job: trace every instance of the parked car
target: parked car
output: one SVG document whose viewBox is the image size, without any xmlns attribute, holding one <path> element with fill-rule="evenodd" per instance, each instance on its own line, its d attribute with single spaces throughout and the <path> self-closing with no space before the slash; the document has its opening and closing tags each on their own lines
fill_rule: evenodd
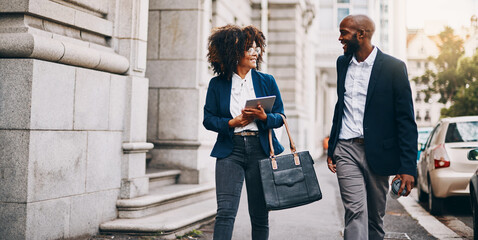
<svg viewBox="0 0 478 240">
<path fill-rule="evenodd" d="M 425 145 L 430 134 L 433 129 L 433 127 L 420 127 L 422 128 L 418 128 L 418 148 L 417 161 L 419 161 L 421 153 L 422 148 L 423 149 L 422 145 L 423 146 Z"/>
<path fill-rule="evenodd" d="M 478 169 L 477 169 L 474 174 L 471 178 L 469 183 L 470 195 L 471 205 L 473 220 L 473 228 L 475 239 L 478 239 L 478 211 L 477 213 L 478 207 Z M 478 161 L 478 149 L 472 149 L 468 154 L 467 158 L 471 161 Z"/>
<path fill-rule="evenodd" d="M 425 145 L 422 149 L 422 153 L 417 165 L 418 174 L 417 183 L 418 196 L 420 201 L 428 201 L 429 205 L 429 211 L 433 214 L 440 214 L 442 211 L 444 199 L 451 196 L 468 196 L 470 191 L 468 181 L 478 167 L 478 161 L 467 160 L 467 155 L 471 148 L 478 148 L 478 116 L 470 116 L 468 117 L 462 117 L 446 118 L 439 121 L 432 131 Z"/>
</svg>

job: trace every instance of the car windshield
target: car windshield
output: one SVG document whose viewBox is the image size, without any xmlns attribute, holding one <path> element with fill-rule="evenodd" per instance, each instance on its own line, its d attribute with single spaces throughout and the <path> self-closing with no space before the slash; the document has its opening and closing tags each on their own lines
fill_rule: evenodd
<svg viewBox="0 0 478 240">
<path fill-rule="evenodd" d="M 478 121 L 474 121 L 472 122 L 466 122 L 450 123 L 448 127 L 445 139 L 446 144 L 447 143 L 458 142 L 469 142 L 478 141 Z"/>
</svg>

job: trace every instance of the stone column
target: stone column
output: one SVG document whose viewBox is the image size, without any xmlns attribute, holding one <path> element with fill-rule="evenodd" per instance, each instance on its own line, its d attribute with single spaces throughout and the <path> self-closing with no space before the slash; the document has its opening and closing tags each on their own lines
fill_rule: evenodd
<svg viewBox="0 0 478 240">
<path fill-rule="evenodd" d="M 212 140 L 211 133 L 207 132 L 202 125 L 204 100 L 207 84 L 210 78 L 206 61 L 207 39 L 210 33 L 211 25 L 211 0 L 168 1 L 164 0 L 151 0 L 149 16 L 150 25 L 149 30 L 148 49 L 147 76 L 150 80 L 149 93 L 148 141 L 153 142 L 152 158 L 147 168 L 174 169 L 179 169 L 183 171 L 180 178 L 181 183 L 199 183 L 212 181 L 214 162 L 209 156 L 209 152 Z"/>
<path fill-rule="evenodd" d="M 129 198 L 147 192 L 147 181 L 135 191 L 127 191 L 123 180 L 140 179 L 144 175 L 145 155 L 123 154 L 123 151 L 145 151 L 148 147 L 145 133 L 148 80 L 144 77 L 144 57 L 146 36 L 138 34 L 145 23 L 140 21 L 135 14 L 142 2 L 143 10 L 147 12 L 147 1 L 33 0 L 0 0 L 0 230 L 0 237 L 7 239 L 58 239 L 78 237 L 97 233 L 99 224 L 116 218 L 116 201 L 122 192 Z M 143 47 L 129 47 L 134 40 L 143 41 Z M 134 26 L 129 34 L 122 35 L 121 30 L 128 26 Z M 132 7 L 125 5 L 132 2 Z"/>
<path fill-rule="evenodd" d="M 252 0 L 252 24 L 258 27 L 263 32 L 266 37 L 266 42 L 269 41 L 269 36 L 268 32 L 269 26 L 269 13 L 268 0 Z M 267 73 L 268 71 L 267 65 L 268 61 L 268 50 L 267 48 L 264 54 L 263 59 L 263 63 L 261 66 L 261 71 Z"/>
<path fill-rule="evenodd" d="M 291 129 L 291 133 L 298 149 L 302 149 L 306 148 L 313 151 L 311 147 L 317 145 L 310 142 L 312 138 L 307 135 L 313 132 L 314 122 L 313 118 L 315 111 L 310 107 L 314 105 L 310 94 L 315 95 L 315 80 L 314 65 L 308 61 L 314 57 L 313 45 L 309 43 L 308 31 L 314 17 L 315 11 L 315 6 L 308 1 L 304 0 L 269 0 L 268 5 L 269 9 L 268 48 L 269 52 L 268 59 L 268 70 L 277 80 L 282 96 L 289 125 Z M 281 141 L 284 146 L 288 146 L 287 137 L 282 137 Z"/>
<path fill-rule="evenodd" d="M 145 78 L 148 28 L 148 18 L 149 0 L 118 0 L 118 11 L 115 17 L 118 28 L 115 29 L 115 39 L 119 54 L 127 57 L 130 63 L 126 85 L 126 91 L 130 94 L 126 97 L 123 142 L 122 172 L 121 191 L 121 198 L 132 198 L 147 194 L 149 189 L 149 179 L 145 176 L 146 162 L 146 152 L 154 147 L 151 143 L 146 143 L 147 110 L 148 102 L 148 90 L 149 80 Z"/>
<path fill-rule="evenodd" d="M 394 36 L 390 39 L 391 53 L 392 55 L 406 62 L 407 58 L 407 52 L 406 48 L 407 38 L 406 13 L 406 1 L 392 1 L 389 5 L 389 11 L 394 11 L 390 14 L 393 19 L 393 31 L 390 36 Z"/>
</svg>

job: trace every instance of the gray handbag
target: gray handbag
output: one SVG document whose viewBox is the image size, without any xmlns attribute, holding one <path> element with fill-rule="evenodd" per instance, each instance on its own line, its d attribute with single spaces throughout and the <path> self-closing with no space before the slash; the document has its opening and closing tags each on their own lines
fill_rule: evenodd
<svg viewBox="0 0 478 240">
<path fill-rule="evenodd" d="M 275 156 L 272 141 L 272 137 L 271 128 L 269 131 L 270 157 L 265 159 L 261 159 L 259 163 L 266 206 L 268 210 L 278 210 L 290 208 L 308 204 L 321 199 L 322 195 L 316 174 L 313 166 L 314 162 L 309 152 L 305 151 L 297 152 L 293 141 L 291 137 L 287 122 L 284 116 L 281 115 L 289 138 L 291 153 L 279 156 Z"/>
</svg>

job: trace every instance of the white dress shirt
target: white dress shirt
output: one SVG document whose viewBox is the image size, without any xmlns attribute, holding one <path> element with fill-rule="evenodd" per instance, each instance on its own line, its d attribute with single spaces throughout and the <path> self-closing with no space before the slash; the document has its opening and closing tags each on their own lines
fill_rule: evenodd
<svg viewBox="0 0 478 240">
<path fill-rule="evenodd" d="M 373 50 L 366 59 L 365 61 L 359 63 L 356 59 L 354 55 L 349 64 L 345 80 L 345 86 L 344 103 L 345 101 L 344 114 L 342 120 L 342 125 L 339 136 L 339 139 L 350 139 L 359 137 L 363 138 L 364 134 L 363 129 L 363 120 L 368 87 L 373 65 L 377 54 L 377 48 L 374 46 Z"/>
<path fill-rule="evenodd" d="M 253 85 L 251 71 L 249 71 L 243 80 L 237 73 L 233 73 L 232 80 L 232 84 L 230 106 L 230 112 L 233 118 L 234 118 L 241 114 L 241 110 L 245 107 L 246 100 L 256 98 L 256 97 Z M 243 127 L 236 127 L 233 132 L 239 132 L 247 130 L 254 131 L 258 131 L 257 125 L 254 121 Z"/>
</svg>

